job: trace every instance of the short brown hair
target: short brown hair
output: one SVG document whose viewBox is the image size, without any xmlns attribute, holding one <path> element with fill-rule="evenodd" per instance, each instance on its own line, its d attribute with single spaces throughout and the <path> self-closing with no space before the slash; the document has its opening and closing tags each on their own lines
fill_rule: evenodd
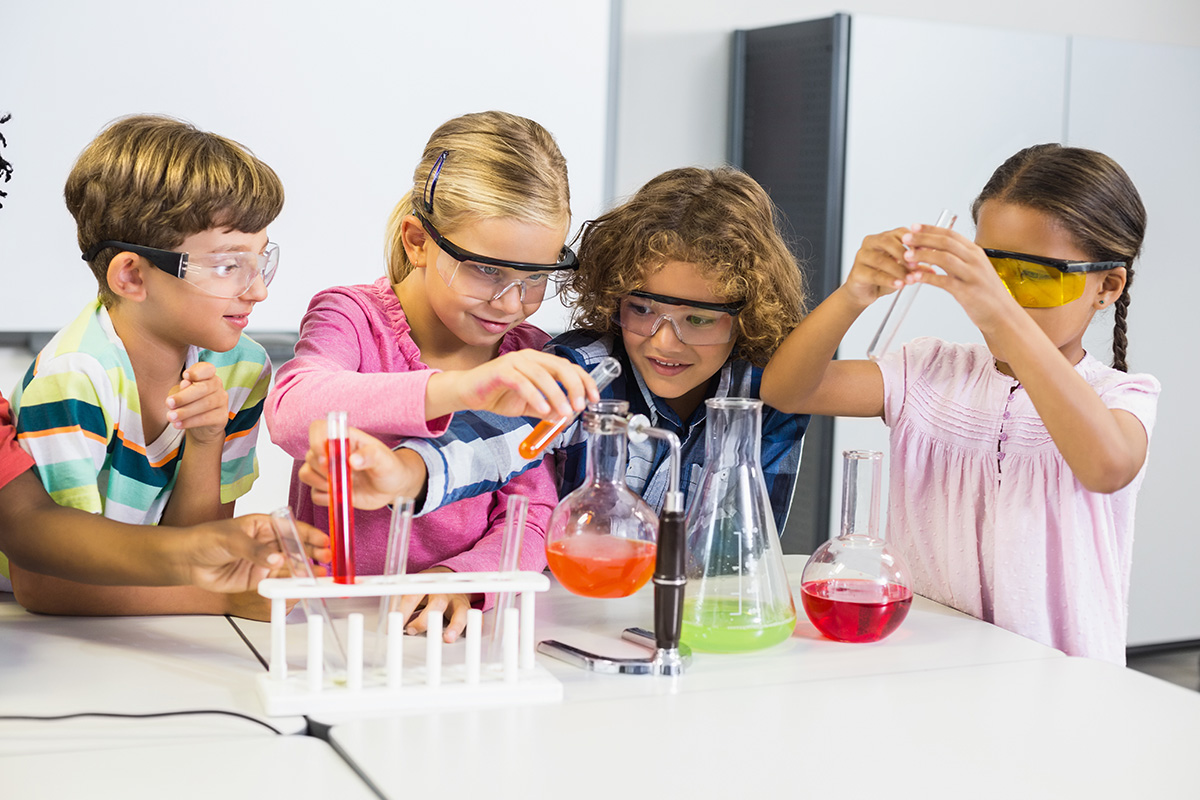
<svg viewBox="0 0 1200 800">
<path fill-rule="evenodd" d="M 764 189 L 745 173 L 730 167 L 708 169 L 691 167 L 667 171 L 648 182 L 629 200 L 585 226 L 579 250 L 580 268 L 565 288 L 566 299 L 574 304 L 573 325 L 600 332 L 618 334 L 613 318 L 621 297 L 644 284 L 646 277 L 669 261 L 695 263 L 712 284 L 715 292 L 726 302 L 744 304 L 736 319 L 738 333 L 733 355 L 762 367 L 804 314 L 806 299 L 800 266 L 777 230 L 774 206 Z"/>
<path fill-rule="evenodd" d="M 239 143 L 173 118 L 156 115 L 139 115 L 120 118 L 103 130 L 80 154 L 63 189 L 67 207 L 76 221 L 78 242 L 83 253 L 105 239 L 164 249 L 176 248 L 186 237 L 213 228 L 226 228 L 252 234 L 262 230 L 280 214 L 284 199 L 283 185 L 274 171 Z M 116 300 L 107 283 L 107 266 L 118 250 L 110 247 L 100 251 L 88 262 L 99 284 L 99 297 L 106 307 Z"/>
<path fill-rule="evenodd" d="M 437 160 L 444 151 L 449 151 L 438 177 L 432 209 L 421 212 L 441 233 L 448 236 L 465 224 L 482 219 L 513 219 L 566 229 L 570 219 L 570 199 L 566 162 L 553 136 L 536 121 L 501 111 L 488 111 L 461 115 L 442 124 L 431 134 L 413 174 L 413 183 L 392 210 L 387 229 L 387 263 L 390 282 L 400 283 L 412 269 L 400 235 L 403 219 L 413 213 L 414 201 L 420 201 Z"/>
</svg>

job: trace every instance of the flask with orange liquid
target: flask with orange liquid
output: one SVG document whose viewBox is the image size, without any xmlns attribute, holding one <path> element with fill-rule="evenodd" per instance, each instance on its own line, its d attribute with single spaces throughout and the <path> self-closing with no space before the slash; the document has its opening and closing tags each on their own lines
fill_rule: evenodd
<svg viewBox="0 0 1200 800">
<path fill-rule="evenodd" d="M 564 497 L 551 515 L 546 536 L 546 552 L 551 571 L 565 588 L 583 596 L 603 598 L 623 597 L 634 593 L 650 579 L 655 567 L 658 521 L 653 510 L 626 485 L 627 447 L 626 439 L 628 402 L 614 400 L 602 400 L 590 405 L 582 417 L 588 435 L 586 479 L 584 485 Z"/>
</svg>

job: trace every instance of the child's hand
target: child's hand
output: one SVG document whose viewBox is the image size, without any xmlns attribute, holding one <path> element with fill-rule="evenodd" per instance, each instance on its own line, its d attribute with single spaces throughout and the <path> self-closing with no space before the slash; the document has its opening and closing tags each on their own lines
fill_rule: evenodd
<svg viewBox="0 0 1200 800">
<path fill-rule="evenodd" d="M 963 235 L 948 229 L 919 224 L 903 235 L 902 241 L 911 248 L 905 257 L 917 280 L 946 290 L 954 297 L 977 327 L 986 334 L 1002 319 L 1020 311 L 1020 307 L 1010 294 L 993 266 L 981 248 Z M 934 264 L 946 273 L 939 274 L 928 264 Z"/>
<path fill-rule="evenodd" d="M 483 410 L 510 417 L 527 416 L 546 418 L 571 415 L 583 411 L 588 403 L 600 399 L 594 382 L 583 368 L 563 358 L 534 349 L 523 349 L 507 353 L 472 369 L 438 373 L 430 377 L 426 395 L 426 413 L 430 419 L 460 410 Z"/>
<path fill-rule="evenodd" d="M 465 631 L 467 620 L 467 613 L 471 607 L 471 597 L 465 594 L 440 594 L 427 596 L 413 595 L 405 595 L 400 598 L 398 610 L 406 621 L 405 634 L 414 635 L 427 631 L 430 613 L 450 617 L 443 625 L 443 642 L 450 643 L 456 641 Z M 434 567 L 422 572 L 427 573 L 445 573 L 453 571 L 445 567 Z M 414 618 L 409 619 L 424 599 L 424 607 Z"/>
<path fill-rule="evenodd" d="M 361 509 L 376 509 L 386 506 L 400 495 L 416 499 L 422 495 L 427 477 L 424 462 L 419 455 L 410 450 L 393 451 L 377 438 L 354 428 L 349 428 L 351 480 L 354 506 Z M 311 487 L 313 503 L 327 506 L 329 502 L 328 460 L 326 451 L 327 433 L 326 421 L 322 419 L 310 423 L 310 446 L 298 475 L 301 481 Z"/>
<path fill-rule="evenodd" d="M 181 382 L 171 390 L 166 400 L 168 421 L 177 429 L 184 430 L 188 439 L 201 444 L 224 443 L 225 431 L 229 419 L 228 396 L 214 366 L 205 362 L 197 362 L 183 372 Z"/>
<path fill-rule="evenodd" d="M 856 304 L 864 308 L 880 297 L 891 293 L 913 280 L 909 275 L 910 268 L 905 260 L 906 250 L 901 237 L 909 232 L 907 228 L 899 228 L 865 237 L 843 287 Z"/>
<path fill-rule="evenodd" d="M 213 592 L 231 593 L 253 591 L 261 579 L 267 577 L 285 577 L 289 575 L 269 516 L 257 514 L 198 525 L 179 533 L 185 545 L 181 554 L 191 584 Z M 331 559 L 327 535 L 304 522 L 296 521 L 297 529 L 310 558 L 325 562 Z"/>
</svg>

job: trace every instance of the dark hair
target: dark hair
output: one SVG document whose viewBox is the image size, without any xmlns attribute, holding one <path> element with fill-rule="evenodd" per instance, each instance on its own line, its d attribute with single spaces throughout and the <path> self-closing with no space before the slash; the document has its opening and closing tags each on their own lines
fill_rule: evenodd
<svg viewBox="0 0 1200 800">
<path fill-rule="evenodd" d="M 585 225 L 579 249 L 580 268 L 567 283 L 564 294 L 574 307 L 573 325 L 603 333 L 618 333 L 613 317 L 622 296 L 643 286 L 646 278 L 671 261 L 694 262 L 724 302 L 745 304 L 736 321 L 738 336 L 732 355 L 763 367 L 781 342 L 799 322 L 805 312 L 805 289 L 799 265 L 777 230 L 774 205 L 764 189 L 748 175 L 729 166 L 712 169 L 689 167 L 667 171 L 649 181 L 628 201 Z"/>
<path fill-rule="evenodd" d="M 985 201 L 994 200 L 1033 209 L 1055 219 L 1090 259 L 1097 261 L 1126 261 L 1125 289 L 1115 304 L 1112 367 L 1126 372 L 1127 318 L 1135 260 L 1140 253 L 1145 234 L 1146 212 L 1139 194 L 1128 174 L 1111 158 L 1097 151 L 1051 143 L 1025 148 L 1008 159 L 996 170 L 972 205 L 972 217 L 977 223 L 979 210 Z"/>
</svg>

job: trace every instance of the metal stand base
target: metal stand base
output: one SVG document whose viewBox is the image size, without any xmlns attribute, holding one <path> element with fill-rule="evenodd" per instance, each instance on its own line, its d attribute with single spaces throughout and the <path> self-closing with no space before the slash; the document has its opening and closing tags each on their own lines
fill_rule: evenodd
<svg viewBox="0 0 1200 800">
<path fill-rule="evenodd" d="M 650 674 L 668 676 L 679 676 L 691 660 L 691 649 L 682 643 L 676 648 L 658 648 L 653 632 L 640 628 L 628 628 L 623 633 L 621 638 L 653 650 L 653 655 L 643 658 L 616 658 L 597 655 L 555 640 L 544 640 L 538 643 L 537 651 L 589 671 L 605 674 Z"/>
</svg>

